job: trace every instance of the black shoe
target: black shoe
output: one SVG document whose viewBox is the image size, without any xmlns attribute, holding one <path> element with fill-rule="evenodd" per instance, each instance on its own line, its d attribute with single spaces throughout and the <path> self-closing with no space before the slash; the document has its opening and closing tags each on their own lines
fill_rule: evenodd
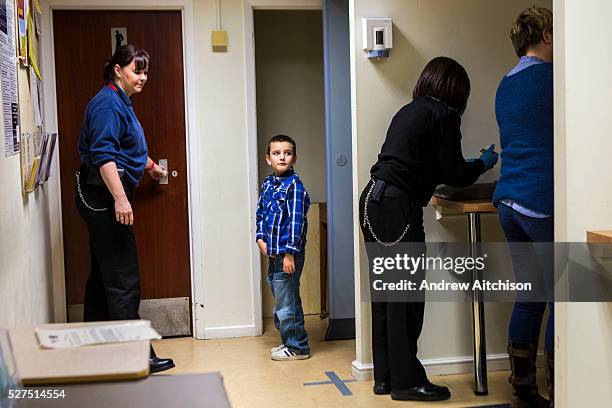
<svg viewBox="0 0 612 408">
<path fill-rule="evenodd" d="M 393 400 L 422 401 L 440 401 L 450 399 L 451 394 L 448 388 L 443 386 L 438 386 L 426 381 L 426 383 L 420 386 L 401 390 L 391 390 L 391 397 Z"/>
<path fill-rule="evenodd" d="M 172 359 L 162 359 L 155 357 L 156 358 L 150 358 L 149 361 L 150 374 L 163 371 L 176 367 Z"/>
<path fill-rule="evenodd" d="M 157 357 L 152 345 L 150 349 L 150 353 L 149 364 L 150 374 L 167 370 L 176 367 L 172 359 L 161 359 Z"/>
<path fill-rule="evenodd" d="M 382 381 L 375 381 L 373 388 L 373 390 L 374 394 L 379 395 L 386 395 L 391 393 L 391 389 L 389 383 Z"/>
</svg>

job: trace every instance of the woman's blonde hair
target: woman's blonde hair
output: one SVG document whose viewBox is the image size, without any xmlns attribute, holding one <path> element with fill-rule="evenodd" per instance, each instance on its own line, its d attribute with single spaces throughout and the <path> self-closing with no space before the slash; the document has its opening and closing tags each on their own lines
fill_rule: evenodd
<svg viewBox="0 0 612 408">
<path fill-rule="evenodd" d="M 521 57 L 525 55 L 529 46 L 537 44 L 541 42 L 545 32 L 553 33 L 553 16 L 551 10 L 541 7 L 534 6 L 524 10 L 520 14 L 510 30 L 510 36 L 517 55 Z"/>
</svg>

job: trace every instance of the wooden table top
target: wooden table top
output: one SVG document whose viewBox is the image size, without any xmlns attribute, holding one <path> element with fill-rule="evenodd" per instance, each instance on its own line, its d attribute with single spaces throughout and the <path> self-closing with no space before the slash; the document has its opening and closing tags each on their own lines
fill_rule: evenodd
<svg viewBox="0 0 612 408">
<path fill-rule="evenodd" d="M 497 210 L 490 199 L 465 200 L 461 201 L 454 201 L 434 196 L 431 200 L 432 205 L 467 213 L 496 213 Z"/>
<path fill-rule="evenodd" d="M 587 242 L 592 243 L 612 243 L 612 230 L 601 230 L 597 231 L 587 231 Z"/>
</svg>

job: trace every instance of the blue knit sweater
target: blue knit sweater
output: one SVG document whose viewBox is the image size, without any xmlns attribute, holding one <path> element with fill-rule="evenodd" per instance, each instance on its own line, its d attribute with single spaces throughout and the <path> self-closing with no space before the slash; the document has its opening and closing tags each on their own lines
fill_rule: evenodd
<svg viewBox="0 0 612 408">
<path fill-rule="evenodd" d="M 531 66 L 516 74 L 504 77 L 499 86 L 496 97 L 496 116 L 500 132 L 501 152 L 501 163 L 500 176 L 493 199 L 496 207 L 501 200 L 508 199 L 514 201 L 524 207 L 545 214 L 553 214 L 553 116 L 553 71 L 551 62 Z"/>
<path fill-rule="evenodd" d="M 114 161 L 118 167 L 125 170 L 125 180 L 132 188 L 137 186 L 143 174 L 148 158 L 148 151 L 143 129 L 134 112 L 130 98 L 117 86 L 115 91 L 107 83 L 90 101 L 87 106 L 78 147 L 80 152 L 81 162 L 99 168 L 107 162 Z"/>
</svg>

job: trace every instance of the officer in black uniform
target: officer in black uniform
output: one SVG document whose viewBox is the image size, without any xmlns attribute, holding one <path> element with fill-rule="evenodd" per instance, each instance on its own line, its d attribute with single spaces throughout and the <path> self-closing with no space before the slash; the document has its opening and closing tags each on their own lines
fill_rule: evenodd
<svg viewBox="0 0 612 408">
<path fill-rule="evenodd" d="M 470 92 L 470 81 L 464 68 L 454 60 L 444 57 L 438 57 L 429 62 L 421 74 L 413 92 L 413 101 L 401 108 L 393 118 L 377 161 L 371 169 L 371 180 L 362 192 L 360 200 L 360 216 L 362 232 L 368 248 L 388 247 L 401 242 L 425 242 L 422 207 L 427 205 L 438 184 L 461 187 L 471 185 L 486 171 L 492 168 L 498 160 L 498 154 L 492 149 L 486 150 L 479 159 L 466 161 L 462 155 L 460 125 Z M 429 383 L 424 369 L 417 356 L 417 342 L 423 326 L 424 300 L 414 299 L 409 302 L 372 301 L 372 339 L 375 385 L 374 394 L 390 394 L 393 400 L 437 401 L 451 398 L 449 389 Z M 369 248 L 367 256 L 373 257 Z M 424 269 L 418 273 L 424 275 Z"/>
</svg>

